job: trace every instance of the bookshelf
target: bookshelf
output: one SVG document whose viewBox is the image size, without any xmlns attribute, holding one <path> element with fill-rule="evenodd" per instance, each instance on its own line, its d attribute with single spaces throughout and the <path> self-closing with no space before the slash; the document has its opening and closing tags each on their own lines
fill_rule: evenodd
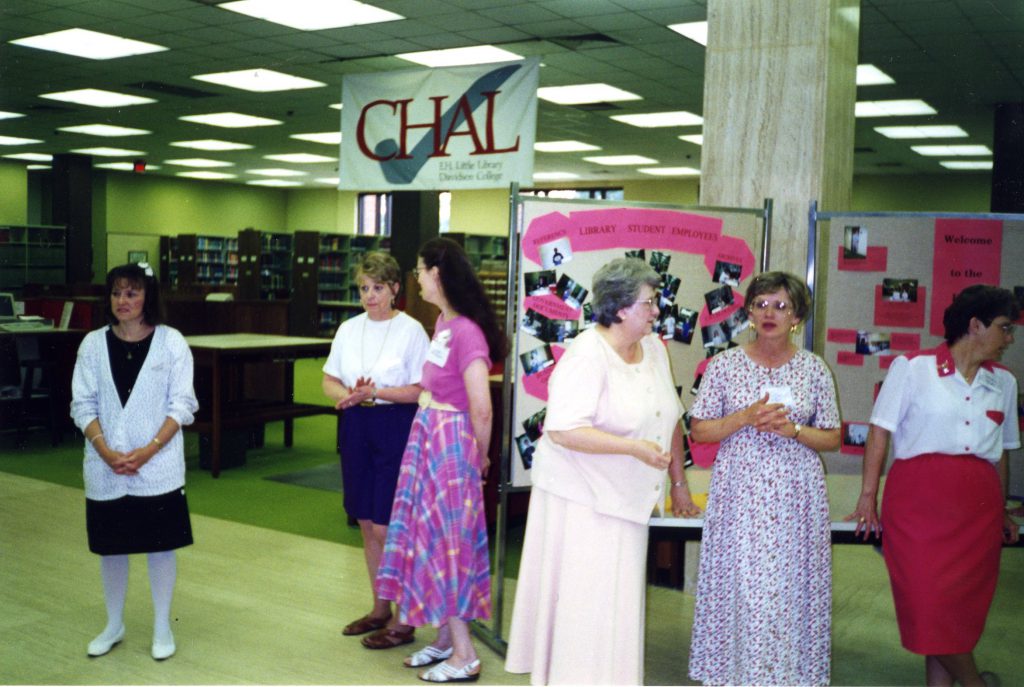
<svg viewBox="0 0 1024 687">
<path fill-rule="evenodd" d="M 240 299 L 254 299 L 272 300 L 291 298 L 292 281 L 294 238 L 292 234 L 265 232 L 249 228 L 240 231 L 238 237 L 239 268 L 238 287 L 238 295 Z"/>
<path fill-rule="evenodd" d="M 19 293 L 26 284 L 59 285 L 66 284 L 66 229 L 62 226 L 32 225 L 1 225 L 0 230 L 0 291 L 11 291 Z"/>
<path fill-rule="evenodd" d="M 196 284 L 212 286 L 234 286 L 238 280 L 240 259 L 239 254 L 238 239 L 234 237 L 221 237 L 190 234 L 180 234 L 176 236 L 161 236 L 160 241 L 160 271 L 162 283 L 172 288 Z"/>
<path fill-rule="evenodd" d="M 449 232 L 442 235 L 460 244 L 464 249 L 471 263 L 478 272 L 498 272 L 507 270 L 503 263 L 507 263 L 508 247 L 508 241 L 506 236 L 477 235 L 459 232 Z"/>
</svg>

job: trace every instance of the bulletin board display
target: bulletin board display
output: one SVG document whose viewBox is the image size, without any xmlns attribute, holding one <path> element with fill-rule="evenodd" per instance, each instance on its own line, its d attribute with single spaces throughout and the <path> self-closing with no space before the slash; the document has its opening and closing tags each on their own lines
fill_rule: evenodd
<svg viewBox="0 0 1024 687">
<path fill-rule="evenodd" d="M 843 438 L 840 451 L 824 455 L 830 474 L 860 473 L 869 420 L 875 396 L 893 359 L 900 354 L 936 347 L 943 339 L 942 314 L 957 293 L 967 286 L 979 283 L 998 285 L 1011 290 L 1024 302 L 1024 216 L 881 214 L 858 215 L 839 213 L 829 216 L 830 227 L 827 265 L 816 267 L 828 269 L 824 346 L 823 356 L 835 374 L 843 421 Z M 1024 380 L 1024 347 L 1018 343 L 1008 348 L 1001 362 Z M 1020 482 L 1022 470 L 1020 450 L 1011 455 L 1011 473 Z"/>
<path fill-rule="evenodd" d="M 548 399 L 548 381 L 559 360 L 576 335 L 593 324 L 591 291 L 594 273 L 614 258 L 633 256 L 644 260 L 662 276 L 658 294 L 661 314 L 655 326 L 669 353 L 675 384 L 687 409 L 691 405 L 697 376 L 708 356 L 733 345 L 748 324 L 742 295 L 751 277 L 761 270 L 760 257 L 764 239 L 763 213 L 759 210 L 707 210 L 589 201 L 560 201 L 522 196 L 518 217 L 519 259 L 514 346 L 514 391 L 509 474 L 513 487 L 529 487 L 534 447 L 542 434 Z"/>
</svg>

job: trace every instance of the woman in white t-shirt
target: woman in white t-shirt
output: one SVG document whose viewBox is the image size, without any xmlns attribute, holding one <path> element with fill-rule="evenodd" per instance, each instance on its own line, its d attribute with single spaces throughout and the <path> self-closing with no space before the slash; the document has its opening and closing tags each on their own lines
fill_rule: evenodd
<svg viewBox="0 0 1024 687">
<path fill-rule="evenodd" d="M 857 534 L 884 533 L 883 550 L 890 576 L 902 645 L 911 652 L 925 656 L 927 685 L 975 687 L 992 682 L 978 672 L 972 652 L 980 637 L 995 590 L 1002 542 L 1017 542 L 1019 529 L 1004 509 L 1007 480 L 1007 450 L 1021 446 L 1017 415 L 1017 383 L 1010 371 L 996 363 L 1011 343 L 1019 309 L 1011 291 L 977 284 L 962 291 L 944 313 L 945 341 L 936 348 L 895 358 L 872 410 L 863 466 L 863 487 L 855 511 L 848 519 L 858 519 Z M 877 492 L 891 434 L 894 460 L 886 482 L 880 519 L 877 510 Z"/>
<path fill-rule="evenodd" d="M 372 589 L 386 537 L 402 455 L 417 406 L 420 378 L 429 342 L 420 322 L 394 308 L 402 273 L 395 259 L 386 253 L 370 252 L 363 259 L 357 272 L 360 300 L 365 312 L 342 323 L 335 336 L 329 356 L 324 366 L 323 391 L 342 412 L 338 430 L 338 446 L 341 456 L 345 511 L 359 523 L 364 543 L 364 552 Z M 372 611 L 344 627 L 345 636 L 372 633 L 362 641 L 367 648 L 388 648 L 411 642 L 414 628 L 398 624 L 393 618 L 390 603 L 374 594 Z"/>
</svg>

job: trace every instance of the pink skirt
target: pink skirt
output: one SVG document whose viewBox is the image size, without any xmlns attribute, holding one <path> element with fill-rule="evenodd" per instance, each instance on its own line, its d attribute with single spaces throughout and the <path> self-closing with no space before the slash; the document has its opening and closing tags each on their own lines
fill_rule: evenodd
<svg viewBox="0 0 1024 687">
<path fill-rule="evenodd" d="M 903 647 L 920 655 L 942 655 L 972 652 L 981 636 L 997 583 L 1002 540 L 1003 498 L 997 471 L 989 461 L 968 455 L 926 454 L 894 462 L 886 481 L 882 506 L 883 550 L 891 581 L 896 614 Z"/>
</svg>

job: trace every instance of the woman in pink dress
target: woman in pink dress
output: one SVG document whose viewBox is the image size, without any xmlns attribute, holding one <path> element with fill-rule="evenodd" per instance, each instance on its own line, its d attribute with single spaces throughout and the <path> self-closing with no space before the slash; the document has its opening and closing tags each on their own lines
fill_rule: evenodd
<svg viewBox="0 0 1024 687">
<path fill-rule="evenodd" d="M 831 575 L 829 506 L 820 452 L 837 449 L 840 441 L 840 421 L 832 376 L 822 358 L 795 346 L 789 338 L 811 309 L 810 293 L 802 281 L 788 273 L 767 272 L 752 279 L 744 299 L 756 337 L 754 341 L 718 354 L 707 365 L 691 415 L 691 436 L 695 441 L 720 444 L 713 468 L 701 547 L 698 586 L 689 663 L 689 677 L 713 685 L 826 685 L 830 680 Z"/>
</svg>

